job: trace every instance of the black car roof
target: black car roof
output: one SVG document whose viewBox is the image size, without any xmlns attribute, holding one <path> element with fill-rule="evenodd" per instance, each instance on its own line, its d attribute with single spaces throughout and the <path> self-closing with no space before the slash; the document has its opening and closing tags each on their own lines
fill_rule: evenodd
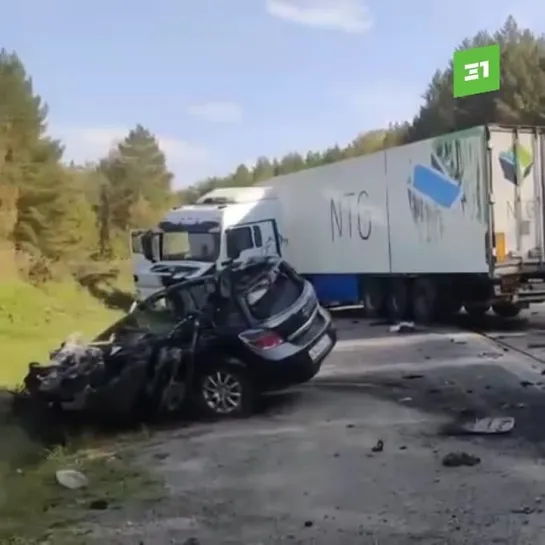
<svg viewBox="0 0 545 545">
<path fill-rule="evenodd" d="M 232 261 L 221 271 L 232 272 L 236 282 L 240 282 L 243 284 L 239 287 L 243 290 L 251 283 L 252 275 L 244 279 L 244 272 L 254 267 L 261 265 L 268 268 L 274 268 L 284 261 L 282 259 L 274 256 L 260 256 L 246 259 L 242 261 Z M 193 285 L 203 284 L 207 281 L 216 283 L 217 279 L 217 275 L 213 273 L 208 273 L 197 277 L 181 280 L 180 281 L 151 295 L 142 301 L 141 304 L 145 304 L 177 290 L 183 287 L 190 287 Z"/>
</svg>

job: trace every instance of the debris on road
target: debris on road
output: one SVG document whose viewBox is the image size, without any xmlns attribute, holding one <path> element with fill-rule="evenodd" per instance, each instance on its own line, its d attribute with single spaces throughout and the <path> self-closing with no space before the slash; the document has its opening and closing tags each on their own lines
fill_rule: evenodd
<svg viewBox="0 0 545 545">
<path fill-rule="evenodd" d="M 403 379 L 408 380 L 412 380 L 424 378 L 424 375 L 420 374 L 408 374 L 403 376 Z"/>
<path fill-rule="evenodd" d="M 86 476 L 82 473 L 78 471 L 69 469 L 64 469 L 56 471 L 56 479 L 59 484 L 64 487 L 69 489 L 74 490 L 80 489 L 88 486 L 88 480 Z"/>
<path fill-rule="evenodd" d="M 471 467 L 477 465 L 481 463 L 481 459 L 477 457 L 464 452 L 451 452 L 444 457 L 441 464 L 445 467 L 457 467 L 466 466 Z"/>
<path fill-rule="evenodd" d="M 89 509 L 94 510 L 105 510 L 108 508 L 109 504 L 106 500 L 102 499 L 94 499 L 96 500 L 92 500 L 89 504 Z"/>
<path fill-rule="evenodd" d="M 529 514 L 533 514 L 536 510 L 537 509 L 527 506 L 523 506 L 523 507 L 516 509 L 511 510 L 511 513 L 516 514 L 524 514 L 528 515 Z"/>
<path fill-rule="evenodd" d="M 184 541 L 182 545 L 200 545 L 200 541 L 196 538 L 194 537 L 190 537 Z"/>
<path fill-rule="evenodd" d="M 390 328 L 390 332 L 393 333 L 411 333 L 416 331 L 416 328 L 414 322 L 399 322 L 399 323 L 391 326 Z"/>
<path fill-rule="evenodd" d="M 515 419 L 512 417 L 478 417 L 471 411 L 465 412 L 464 412 L 457 421 L 450 423 L 443 427 L 443 434 L 451 436 L 468 435 L 494 435 L 505 434 L 511 432 L 515 425 Z"/>
<path fill-rule="evenodd" d="M 545 343 L 529 343 L 527 346 L 528 349 L 544 349 L 545 347 Z"/>
<path fill-rule="evenodd" d="M 377 444 L 372 448 L 372 452 L 379 453 L 377 452 L 382 452 L 384 449 L 384 443 L 382 440 L 378 440 Z"/>
<path fill-rule="evenodd" d="M 461 430 L 473 434 L 500 434 L 509 433 L 515 427 L 515 419 L 512 417 L 485 417 L 462 423 L 460 425 Z"/>
<path fill-rule="evenodd" d="M 492 359 L 497 359 L 504 356 L 504 354 L 497 352 L 490 352 L 487 351 L 479 353 L 479 357 L 481 358 Z"/>
</svg>

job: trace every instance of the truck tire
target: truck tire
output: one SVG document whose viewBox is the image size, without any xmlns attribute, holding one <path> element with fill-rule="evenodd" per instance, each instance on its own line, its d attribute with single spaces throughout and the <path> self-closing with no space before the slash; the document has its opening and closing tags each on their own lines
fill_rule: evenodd
<svg viewBox="0 0 545 545">
<path fill-rule="evenodd" d="M 481 318 L 489 311 L 490 307 L 489 303 L 478 302 L 464 303 L 464 307 L 468 315 L 473 318 Z"/>
<path fill-rule="evenodd" d="M 495 314 L 500 317 L 505 318 L 513 318 L 519 315 L 521 308 L 515 304 L 511 303 L 500 303 L 492 305 L 492 308 Z"/>
<path fill-rule="evenodd" d="M 386 303 L 385 298 L 385 284 L 381 279 L 375 278 L 367 278 L 364 280 L 363 293 L 363 304 L 366 317 L 371 318 L 375 318 L 383 316 L 385 312 Z"/>
<path fill-rule="evenodd" d="M 411 296 L 412 304 L 412 309 L 415 321 L 422 324 L 428 324 L 434 321 L 437 316 L 437 288 L 435 282 L 429 278 L 417 278 L 413 283 Z"/>
<path fill-rule="evenodd" d="M 443 321 L 450 321 L 454 319 L 456 315 L 461 311 L 462 305 L 461 301 L 455 296 L 448 293 L 440 294 L 439 311 L 440 316 Z"/>
<path fill-rule="evenodd" d="M 389 288 L 386 297 L 386 302 L 388 317 L 393 321 L 398 321 L 408 319 L 410 312 L 409 289 L 407 281 L 402 278 L 392 279 L 389 284 Z"/>
</svg>

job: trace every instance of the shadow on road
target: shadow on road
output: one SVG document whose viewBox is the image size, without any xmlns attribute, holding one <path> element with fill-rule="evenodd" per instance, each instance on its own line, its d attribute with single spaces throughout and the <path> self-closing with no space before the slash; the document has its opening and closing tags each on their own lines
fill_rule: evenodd
<svg viewBox="0 0 545 545">
<path fill-rule="evenodd" d="M 45 451 L 72 443 L 80 437 L 92 436 L 106 438 L 125 433 L 144 430 L 148 433 L 177 430 L 183 428 L 189 428 L 194 424 L 213 423 L 209 420 L 204 421 L 188 408 L 182 413 L 167 418 L 151 419 L 140 417 L 117 419 L 108 414 L 98 415 L 50 410 L 44 410 L 44 406 L 17 392 L 0 390 L 0 463 L 5 462 L 16 465 L 36 461 L 43 457 Z M 288 413 L 301 401 L 301 391 L 287 391 L 267 395 L 257 403 L 255 417 L 266 417 Z"/>
<path fill-rule="evenodd" d="M 513 416 L 516 421 L 515 429 L 509 436 L 524 439 L 539 446 L 545 439 L 545 380 L 533 383 L 522 380 L 516 375 L 503 367 L 487 362 L 479 365 L 437 368 L 411 373 L 391 372 L 371 373 L 358 380 L 357 385 L 349 380 L 336 380 L 332 387 L 325 382 L 316 382 L 313 387 L 333 390 L 337 392 L 357 392 L 402 406 L 430 413 L 446 416 L 449 421 L 454 422 L 464 419 L 491 416 Z"/>
</svg>

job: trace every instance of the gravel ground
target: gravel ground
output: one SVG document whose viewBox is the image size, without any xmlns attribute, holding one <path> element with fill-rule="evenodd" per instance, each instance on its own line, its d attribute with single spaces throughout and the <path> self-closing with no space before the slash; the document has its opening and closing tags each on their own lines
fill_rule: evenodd
<svg viewBox="0 0 545 545">
<path fill-rule="evenodd" d="M 517 352 L 499 347 L 479 335 L 448 329 L 404 335 L 390 333 L 387 327 L 345 317 L 340 321 L 341 341 L 316 379 L 300 389 L 268 399 L 263 413 L 244 421 L 194 425 L 180 430 L 157 433 L 143 452 L 143 459 L 165 477 L 170 493 L 168 498 L 149 512 L 114 511 L 105 514 L 100 526 L 93 528 L 97 543 L 158 545 L 183 544 L 363 544 L 525 544 L 538 545 L 545 542 L 545 469 L 540 455 L 545 434 L 542 366 Z M 470 411 L 479 414 L 515 416 L 516 428 L 505 436 L 455 437 L 444 434 L 445 424 Z M 481 459 L 474 467 L 443 467 L 443 456 L 459 450 Z"/>
</svg>

